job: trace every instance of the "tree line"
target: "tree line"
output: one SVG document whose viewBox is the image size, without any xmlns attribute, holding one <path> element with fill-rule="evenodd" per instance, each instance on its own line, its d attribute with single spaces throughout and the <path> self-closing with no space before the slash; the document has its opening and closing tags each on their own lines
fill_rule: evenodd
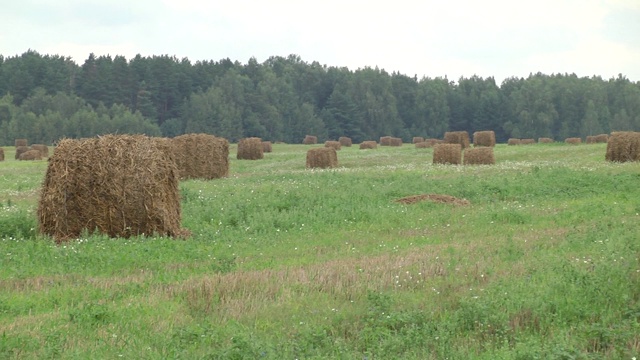
<svg viewBox="0 0 640 360">
<path fill-rule="evenodd" d="M 494 130 L 497 139 L 550 137 L 559 140 L 569 137 L 582 137 L 615 131 L 640 130 L 640 83 L 631 81 L 621 74 L 617 78 L 579 77 L 574 74 L 531 74 L 526 78 L 511 77 L 497 85 L 493 77 L 462 77 L 456 81 L 441 77 L 417 77 L 370 67 L 353 70 L 303 61 L 298 55 L 274 56 L 261 63 L 251 57 L 246 64 L 228 59 L 195 62 L 166 55 L 144 57 L 140 55 L 128 60 L 122 56 L 96 56 L 91 53 L 80 67 L 71 58 L 58 55 L 46 55 L 31 50 L 12 57 L 0 56 L 0 144 L 12 144 L 15 138 L 27 138 L 33 143 L 52 143 L 62 137 L 80 138 L 109 133 L 144 133 L 149 135 L 171 137 L 186 133 L 207 133 L 226 138 L 233 142 L 245 137 L 260 137 L 265 140 L 300 143 L 306 134 L 315 135 L 322 141 L 348 136 L 356 143 L 385 136 L 399 137 L 409 142 L 413 136 L 441 138 L 445 131 L 465 131 Z"/>
</svg>

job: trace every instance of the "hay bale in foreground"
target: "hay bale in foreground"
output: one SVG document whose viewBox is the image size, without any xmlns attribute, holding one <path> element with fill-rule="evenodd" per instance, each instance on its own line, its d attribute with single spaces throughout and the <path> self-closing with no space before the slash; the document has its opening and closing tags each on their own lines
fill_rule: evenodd
<svg viewBox="0 0 640 360">
<path fill-rule="evenodd" d="M 512 145 L 510 146 L 516 145 L 520 145 L 521 143 L 521 139 L 515 138 L 509 138 L 507 142 L 507 145 Z"/>
<path fill-rule="evenodd" d="M 640 161 L 640 132 L 614 132 L 608 139 L 605 160 L 613 162 L 619 162 Z"/>
<path fill-rule="evenodd" d="M 49 157 L 49 151 L 47 146 L 43 144 L 34 144 L 29 147 L 33 150 L 37 150 L 41 152 L 42 157 Z"/>
<path fill-rule="evenodd" d="M 467 149 L 464 150 L 464 165 L 491 165 L 495 164 L 495 159 L 494 154 L 493 147 L 477 147 L 479 148 Z"/>
<path fill-rule="evenodd" d="M 17 160 L 19 159 L 21 154 L 26 152 L 30 150 L 29 147 L 25 146 L 19 146 L 17 147 L 16 148 L 15 155 L 15 159 Z"/>
<path fill-rule="evenodd" d="M 0 147 L 0 161 L 4 161 L 5 159 L 4 149 Z"/>
<path fill-rule="evenodd" d="M 462 146 L 459 144 L 442 143 L 444 144 L 436 144 L 434 147 L 433 160 L 433 164 L 447 164 L 458 165 L 461 163 L 462 153 Z"/>
<path fill-rule="evenodd" d="M 251 137 L 249 138 L 245 138 L 240 140 L 238 144 L 237 153 L 237 159 L 244 160 L 254 160 L 263 159 L 264 155 L 261 138 L 255 137 Z"/>
<path fill-rule="evenodd" d="M 335 149 L 331 147 L 323 147 L 321 148 L 317 148 L 311 149 L 307 151 L 306 162 L 306 168 L 333 168 L 338 166 L 338 162 L 337 153 Z"/>
<path fill-rule="evenodd" d="M 170 140 L 173 154 L 178 170 L 179 179 L 213 179 L 227 177 L 229 173 L 229 143 L 226 139 L 212 135 L 200 133 L 201 134 L 186 134 L 175 137 Z"/>
<path fill-rule="evenodd" d="M 540 137 L 539 139 L 538 137 L 538 143 L 554 143 L 554 140 L 551 138 L 544 137 Z"/>
<path fill-rule="evenodd" d="M 27 139 L 15 139 L 14 143 L 16 148 L 18 147 L 25 146 L 25 147 L 28 146 L 28 142 Z"/>
<path fill-rule="evenodd" d="M 348 137 L 346 137 L 342 136 L 344 137 L 339 137 L 338 141 L 340 142 L 341 146 L 347 147 L 351 147 L 352 145 L 352 139 Z"/>
<path fill-rule="evenodd" d="M 565 139 L 565 143 L 574 145 L 581 144 L 582 142 L 581 138 L 575 137 L 570 137 L 572 138 L 567 138 Z"/>
<path fill-rule="evenodd" d="M 324 145 L 325 147 L 329 147 L 334 148 L 337 152 L 337 150 L 341 150 L 341 143 L 338 141 L 326 141 Z"/>
<path fill-rule="evenodd" d="M 375 141 L 364 141 L 359 145 L 359 149 L 377 149 L 377 142 Z"/>
<path fill-rule="evenodd" d="M 271 153 L 272 151 L 272 142 L 270 141 L 262 141 L 263 153 Z"/>
<path fill-rule="evenodd" d="M 21 153 L 18 159 L 18 160 L 22 161 L 27 160 L 42 160 L 42 155 L 39 150 L 28 150 L 28 151 Z"/>
<path fill-rule="evenodd" d="M 98 232 L 113 237 L 128 237 L 140 235 L 185 236 L 189 233 L 180 228 L 181 218 L 180 195 L 178 185 L 178 170 L 172 154 L 170 140 L 140 135 L 109 135 L 83 140 L 64 139 L 60 141 L 50 158 L 42 189 L 38 207 L 38 232 L 52 237 L 58 242 L 79 237 L 84 232 Z"/>
<path fill-rule="evenodd" d="M 313 144 L 317 144 L 318 141 L 316 136 L 306 135 L 304 139 L 303 140 L 303 144 L 311 145 Z"/>
<path fill-rule="evenodd" d="M 424 137 L 413 137 L 412 142 L 414 144 L 421 143 L 425 141 Z"/>
<path fill-rule="evenodd" d="M 494 147 L 496 144 L 495 135 L 495 131 L 476 131 L 473 135 L 473 143 L 474 147 Z"/>
</svg>

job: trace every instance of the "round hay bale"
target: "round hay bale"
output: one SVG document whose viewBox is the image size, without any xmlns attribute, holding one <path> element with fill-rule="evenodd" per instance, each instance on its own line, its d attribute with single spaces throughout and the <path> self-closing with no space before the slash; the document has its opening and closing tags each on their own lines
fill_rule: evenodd
<svg viewBox="0 0 640 360">
<path fill-rule="evenodd" d="M 412 142 L 414 144 L 421 143 L 425 141 L 424 137 L 413 137 Z"/>
<path fill-rule="evenodd" d="M 507 145 L 520 145 L 521 143 L 521 139 L 513 138 L 509 138 L 507 142 Z"/>
<path fill-rule="evenodd" d="M 320 148 L 314 148 L 307 151 L 306 162 L 306 168 L 333 168 L 338 166 L 338 161 L 337 154 L 336 150 L 332 147 L 322 147 Z"/>
<path fill-rule="evenodd" d="M 576 137 L 572 137 L 570 138 L 566 138 L 565 141 L 566 144 L 570 144 L 574 145 L 581 144 L 582 142 L 581 138 Z"/>
<path fill-rule="evenodd" d="M 318 140 L 316 136 L 306 135 L 304 139 L 303 140 L 303 144 L 311 145 L 313 144 L 317 144 Z"/>
<path fill-rule="evenodd" d="M 16 148 L 15 155 L 15 159 L 17 160 L 19 159 L 21 154 L 26 152 L 30 150 L 29 147 L 25 146 L 19 146 L 17 147 Z"/>
<path fill-rule="evenodd" d="M 326 141 L 324 145 L 325 147 L 329 147 L 334 148 L 337 152 L 337 150 L 341 150 L 341 143 L 338 141 Z"/>
<path fill-rule="evenodd" d="M 608 139 L 605 160 L 613 162 L 619 162 L 640 161 L 640 132 L 614 132 Z"/>
<path fill-rule="evenodd" d="M 0 147 L 0 161 L 4 161 L 5 159 L 4 149 Z"/>
<path fill-rule="evenodd" d="M 464 149 L 464 165 L 491 165 L 495 164 L 495 159 L 494 154 L 493 147 L 485 147 L 481 146 L 481 147 L 471 149 Z"/>
<path fill-rule="evenodd" d="M 453 144 L 460 144 L 463 149 L 470 147 L 470 142 L 469 135 L 467 131 L 453 131 L 451 132 L 445 132 L 444 137 L 444 143 Z"/>
<path fill-rule="evenodd" d="M 442 143 L 444 144 L 436 144 L 434 147 L 433 160 L 433 164 L 447 164 L 458 165 L 461 163 L 462 153 L 462 145 L 458 144 Z"/>
<path fill-rule="evenodd" d="M 473 143 L 474 147 L 478 147 L 482 146 L 487 147 L 494 147 L 496 144 L 495 135 L 495 131 L 476 131 L 473 135 Z"/>
<path fill-rule="evenodd" d="M 37 150 L 41 152 L 42 157 L 49 157 L 49 151 L 47 146 L 43 144 L 34 144 L 30 146 L 32 150 Z"/>
<path fill-rule="evenodd" d="M 272 151 L 272 142 L 270 141 L 262 141 L 263 153 L 271 153 Z"/>
<path fill-rule="evenodd" d="M 175 137 L 170 140 L 170 143 L 180 179 L 213 179 L 227 177 L 229 173 L 229 141 L 223 138 L 208 134 L 201 133 L 199 134 L 186 134 Z"/>
<path fill-rule="evenodd" d="M 554 143 L 554 140 L 551 138 L 544 137 L 540 137 L 539 139 L 538 137 L 538 143 Z"/>
<path fill-rule="evenodd" d="M 39 150 L 29 150 L 21 153 L 18 159 L 18 160 L 22 161 L 25 160 L 42 160 L 42 155 Z"/>
<path fill-rule="evenodd" d="M 348 137 L 346 137 L 342 136 L 344 137 L 339 137 L 338 141 L 340 142 L 341 146 L 347 147 L 351 147 L 352 145 L 352 139 Z"/>
<path fill-rule="evenodd" d="M 600 134 L 595 136 L 594 135 L 593 139 L 595 143 L 607 143 L 609 138 L 608 134 Z"/>
<path fill-rule="evenodd" d="M 27 139 L 15 139 L 15 147 L 28 146 L 28 144 Z"/>
<path fill-rule="evenodd" d="M 113 237 L 128 237 L 142 235 L 155 235 L 175 237 L 187 236 L 188 231 L 181 229 L 181 210 L 177 168 L 168 139 L 152 138 L 141 135 L 107 135 L 100 137 L 83 140 L 64 139 L 59 142 L 49 160 L 37 211 L 39 232 L 52 237 L 58 242 L 80 237 L 83 232 L 98 232 Z"/>
<path fill-rule="evenodd" d="M 359 145 L 359 149 L 377 149 L 377 142 L 375 141 L 364 141 Z"/>
<path fill-rule="evenodd" d="M 245 138 L 240 140 L 238 144 L 237 155 L 237 159 L 244 160 L 256 160 L 264 158 L 264 154 L 262 144 L 262 140 L 257 137 L 252 137 L 250 138 Z"/>
</svg>

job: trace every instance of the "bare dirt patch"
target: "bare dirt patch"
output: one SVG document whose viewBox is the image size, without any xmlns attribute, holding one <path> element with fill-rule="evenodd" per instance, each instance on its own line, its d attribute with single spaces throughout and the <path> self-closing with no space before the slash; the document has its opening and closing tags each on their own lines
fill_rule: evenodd
<svg viewBox="0 0 640 360">
<path fill-rule="evenodd" d="M 394 200 L 396 202 L 404 204 L 412 204 L 423 201 L 429 201 L 437 203 L 449 204 L 459 206 L 466 206 L 471 205 L 469 201 L 465 199 L 460 199 L 452 196 L 440 194 L 423 194 L 419 195 L 414 195 Z"/>
</svg>

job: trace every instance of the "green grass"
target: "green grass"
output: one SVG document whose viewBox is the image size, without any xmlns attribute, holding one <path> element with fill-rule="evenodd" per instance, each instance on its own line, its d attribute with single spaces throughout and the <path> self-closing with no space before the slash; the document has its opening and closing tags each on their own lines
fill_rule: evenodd
<svg viewBox="0 0 640 360">
<path fill-rule="evenodd" d="M 640 163 L 613 164 L 604 161 L 605 144 L 571 146 L 563 144 L 495 147 L 496 165 L 475 167 L 432 165 L 432 150 L 405 146 L 362 150 L 344 147 L 338 153 L 340 168 L 329 170 L 306 170 L 304 161 L 309 146 L 276 144 L 262 161 L 237 160 L 232 146 L 229 178 L 208 181 L 192 180 L 181 183 L 183 225 L 194 234 L 188 241 L 159 238 L 112 239 L 94 234 L 60 245 L 35 233 L 38 192 L 46 170 L 46 161 L 18 162 L 5 147 L 6 161 L 0 163 L 0 359 L 83 359 L 87 358 L 186 359 L 396 359 L 640 359 L 640 186 Z M 469 207 L 427 202 L 405 205 L 393 201 L 401 197 L 428 193 L 445 194 L 470 200 Z"/>
</svg>

